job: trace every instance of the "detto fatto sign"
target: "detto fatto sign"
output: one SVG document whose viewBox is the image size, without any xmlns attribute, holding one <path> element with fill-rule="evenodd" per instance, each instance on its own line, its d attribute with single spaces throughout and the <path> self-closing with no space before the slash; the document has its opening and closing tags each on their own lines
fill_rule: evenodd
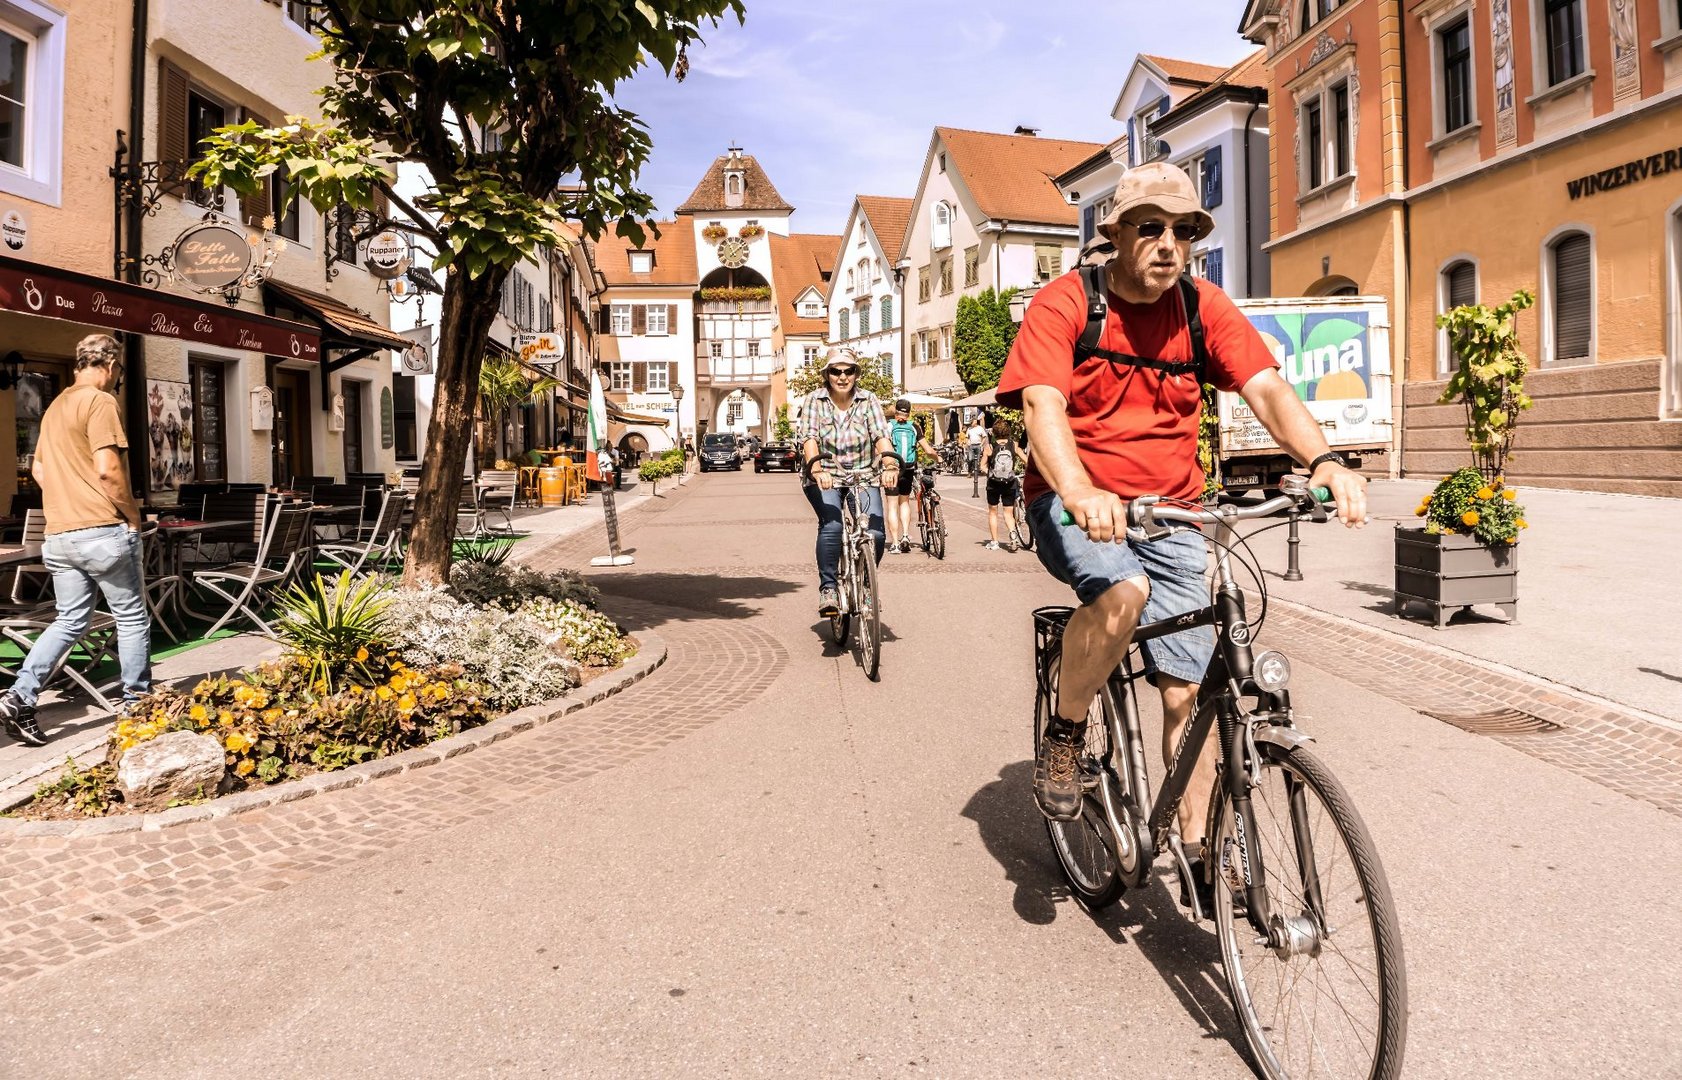
<svg viewBox="0 0 1682 1080">
<path fill-rule="evenodd" d="M 1675 172 L 1682 172 L 1682 146 L 1610 167 L 1566 182 L 1568 196 L 1572 200 L 1619 188 Z"/>
<path fill-rule="evenodd" d="M 191 227 L 178 238 L 171 252 L 171 260 L 174 271 L 184 281 L 196 288 L 211 290 L 219 290 L 241 282 L 251 265 L 254 254 L 242 231 L 223 224 L 208 223 Z"/>
<path fill-rule="evenodd" d="M 117 281 L 0 256 L 0 309 L 109 329 L 259 352 L 279 357 L 315 361 L 321 360 L 320 332 L 316 327 L 209 304 Z"/>
</svg>

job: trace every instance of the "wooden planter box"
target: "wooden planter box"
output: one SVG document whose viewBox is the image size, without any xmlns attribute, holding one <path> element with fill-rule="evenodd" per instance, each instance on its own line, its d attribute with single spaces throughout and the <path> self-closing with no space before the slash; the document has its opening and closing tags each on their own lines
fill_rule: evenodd
<svg viewBox="0 0 1682 1080">
<path fill-rule="evenodd" d="M 1499 607 L 1511 623 L 1516 623 L 1518 545 L 1489 547 L 1470 535 L 1430 534 L 1424 528 L 1395 528 L 1395 558 L 1394 613 L 1400 618 L 1408 602 L 1431 604 L 1436 628 L 1442 628 L 1455 611 L 1482 604 Z"/>
</svg>

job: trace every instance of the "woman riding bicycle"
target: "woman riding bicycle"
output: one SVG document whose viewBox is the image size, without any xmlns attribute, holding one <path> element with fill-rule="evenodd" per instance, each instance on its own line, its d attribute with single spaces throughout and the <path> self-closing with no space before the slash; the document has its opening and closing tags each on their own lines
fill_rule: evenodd
<svg viewBox="0 0 1682 1080">
<path fill-rule="evenodd" d="M 795 436 L 802 448 L 806 479 L 803 490 L 819 519 L 816 552 L 820 589 L 819 616 L 829 619 L 838 613 L 837 573 L 842 543 L 842 490 L 836 486 L 837 476 L 848 476 L 880 462 L 885 485 L 897 485 L 899 461 L 891 452 L 888 427 L 880 402 L 871 392 L 857 389 L 861 363 L 856 351 L 843 347 L 830 350 L 822 366 L 823 387 L 809 394 L 802 405 Z M 858 500 L 855 508 L 866 515 L 874 543 L 876 561 L 880 563 L 885 545 L 882 497 L 879 488 L 861 485 L 854 489 Z"/>
</svg>

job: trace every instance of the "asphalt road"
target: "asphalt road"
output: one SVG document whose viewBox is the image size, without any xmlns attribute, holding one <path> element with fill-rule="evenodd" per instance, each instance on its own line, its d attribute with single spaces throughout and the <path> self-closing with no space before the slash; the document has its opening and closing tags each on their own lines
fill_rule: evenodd
<svg viewBox="0 0 1682 1080">
<path fill-rule="evenodd" d="M 154 937 L 46 972 L 0 996 L 0 1076 L 345 1077 L 705 1076 L 1248 1076 L 1210 931 L 1183 920 L 1166 887 L 1156 884 L 1094 918 L 1067 899 L 1030 799 L 1031 607 L 1065 598 L 1030 555 L 982 551 L 984 517 L 954 507 L 948 562 L 890 555 L 883 578 L 888 636 L 879 684 L 821 639 L 810 562 L 813 530 L 792 478 L 744 473 L 703 477 L 632 533 L 637 565 L 600 578 L 603 590 L 667 606 L 668 625 L 706 619 L 766 630 L 787 653 L 771 689 L 716 702 L 717 722 L 628 764 Z M 1411 1006 L 1408 1077 L 1682 1077 L 1682 982 L 1675 956 L 1682 820 L 1318 672 L 1312 656 L 1296 656 L 1298 709 L 1370 824 L 1394 887 L 1408 953 Z M 656 672 L 646 686 L 679 701 L 686 688 Z"/>
</svg>

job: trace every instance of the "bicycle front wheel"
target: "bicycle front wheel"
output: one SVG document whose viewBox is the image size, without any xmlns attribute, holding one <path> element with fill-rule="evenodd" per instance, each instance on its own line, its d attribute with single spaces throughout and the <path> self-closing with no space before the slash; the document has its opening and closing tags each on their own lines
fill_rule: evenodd
<svg viewBox="0 0 1682 1080">
<path fill-rule="evenodd" d="M 1255 835 L 1246 837 L 1229 795 L 1217 792 L 1214 913 L 1229 987 L 1249 1047 L 1264 1076 L 1274 1080 L 1312 1076 L 1358 1080 L 1388 1080 L 1401 1075 L 1407 1013 L 1404 963 L 1399 925 L 1390 890 L 1370 835 L 1342 786 L 1321 761 L 1305 749 L 1287 749 L 1260 743 L 1261 781 L 1250 792 Z M 1270 912 L 1268 936 L 1263 938 L 1244 913 L 1241 887 L 1254 862 L 1245 852 L 1260 854 Z"/>
<path fill-rule="evenodd" d="M 1014 530 L 1016 541 L 1023 550 L 1032 550 L 1034 545 L 1034 537 L 1029 525 L 1025 501 L 1019 490 L 1013 509 Z"/>
<path fill-rule="evenodd" d="M 877 573 L 872 542 L 867 539 L 855 556 L 854 577 L 855 586 L 854 625 L 859 661 L 868 679 L 875 681 L 879 678 L 881 642 L 881 628 Z"/>
<path fill-rule="evenodd" d="M 947 534 L 942 507 L 937 501 L 932 507 L 931 540 L 931 552 L 935 558 L 943 560 L 946 552 L 946 544 Z"/>
</svg>

